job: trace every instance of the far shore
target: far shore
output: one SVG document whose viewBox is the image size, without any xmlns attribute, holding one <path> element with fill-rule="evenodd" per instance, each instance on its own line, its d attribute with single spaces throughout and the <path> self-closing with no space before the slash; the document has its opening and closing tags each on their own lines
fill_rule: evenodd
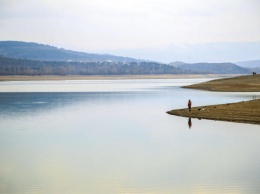
<svg viewBox="0 0 260 194">
<path fill-rule="evenodd" d="M 58 76 L 54 75 L 46 76 L 47 75 L 39 76 L 19 76 L 21 75 L 13 76 L 0 76 L 0 81 L 33 81 L 64 80 L 113 80 L 134 79 L 183 79 L 204 78 L 210 78 L 214 79 L 217 78 L 221 78 L 234 77 L 234 75 L 226 74 L 150 74 L 148 75 L 88 75 L 84 76 L 76 75 Z"/>
</svg>

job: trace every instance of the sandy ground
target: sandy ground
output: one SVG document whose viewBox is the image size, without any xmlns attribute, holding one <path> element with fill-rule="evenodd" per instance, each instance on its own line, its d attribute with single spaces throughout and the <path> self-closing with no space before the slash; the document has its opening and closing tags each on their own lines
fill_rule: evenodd
<svg viewBox="0 0 260 194">
<path fill-rule="evenodd" d="M 92 76 L 0 76 L 0 81 L 31 81 L 58 80 L 109 80 L 130 79 L 175 79 L 204 78 L 216 78 L 231 77 L 235 75 L 226 75 L 206 74 L 202 74 L 204 75 L 198 74 L 190 74 L 192 75 L 184 74 L 179 74 L 175 75 L 169 74 L 164 74 L 160 75 L 125 75 L 99 76 L 98 75 Z"/>
</svg>

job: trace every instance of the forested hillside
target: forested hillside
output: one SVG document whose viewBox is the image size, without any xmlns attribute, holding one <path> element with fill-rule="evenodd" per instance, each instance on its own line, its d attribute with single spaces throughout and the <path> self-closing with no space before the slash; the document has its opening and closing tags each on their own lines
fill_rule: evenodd
<svg viewBox="0 0 260 194">
<path fill-rule="evenodd" d="M 16 41 L 0 41 L 0 75 L 112 75 L 135 74 L 194 74 L 247 74 L 253 71 L 258 72 L 258 69 L 249 69 L 230 63 L 199 63 L 189 64 L 181 62 L 176 62 L 168 64 L 163 64 L 156 62 L 134 59 L 135 58 L 122 57 L 110 55 L 92 54 L 74 51 L 72 51 L 41 44 Z"/>
<path fill-rule="evenodd" d="M 133 58 L 123 57 L 105 54 L 93 54 L 81 52 L 67 50 L 47 45 L 40 44 L 36 43 L 23 42 L 17 41 L 0 41 L 0 56 L 3 56 L 13 58 L 30 59 L 32 60 L 51 61 L 95 61 L 93 62 L 100 61 L 105 61 L 109 60 L 112 61 L 135 62 L 139 62 L 142 60 L 138 60 Z"/>
<path fill-rule="evenodd" d="M 102 62 L 73 62 L 51 61 L 36 61 L 25 59 L 16 59 L 12 58 L 0 57 L 0 75 L 114 75 L 137 74 L 173 74 L 182 73 L 182 71 L 175 67 L 164 64 L 153 62 L 128 62 L 110 62 L 106 61 Z"/>
<path fill-rule="evenodd" d="M 197 63 L 189 64 L 181 62 L 174 62 L 170 64 L 170 65 L 178 68 L 182 70 L 186 73 L 193 73 L 212 74 L 247 74 L 252 72 L 247 69 L 231 63 Z"/>
</svg>

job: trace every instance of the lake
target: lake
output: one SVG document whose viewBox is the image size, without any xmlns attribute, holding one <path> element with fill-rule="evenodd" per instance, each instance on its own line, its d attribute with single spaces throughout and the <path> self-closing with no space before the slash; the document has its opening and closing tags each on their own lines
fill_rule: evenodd
<svg viewBox="0 0 260 194">
<path fill-rule="evenodd" d="M 0 82 L 0 193 L 89 193 L 93 194 L 134 193 L 260 193 L 260 126 L 256 125 L 216 121 L 192 119 L 192 126 L 187 125 L 189 119 L 165 114 L 169 110 L 179 108 L 186 108 L 188 99 L 192 100 L 194 106 L 235 102 L 260 98 L 260 93 L 242 93 L 212 92 L 179 88 L 180 86 L 209 80 L 207 79 L 136 79 L 134 80 L 99 80 L 77 81 L 35 81 L 13 82 Z"/>
</svg>

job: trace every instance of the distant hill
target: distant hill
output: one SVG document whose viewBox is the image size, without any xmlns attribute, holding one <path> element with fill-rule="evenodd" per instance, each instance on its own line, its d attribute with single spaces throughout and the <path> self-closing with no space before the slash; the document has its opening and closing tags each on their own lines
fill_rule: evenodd
<svg viewBox="0 0 260 194">
<path fill-rule="evenodd" d="M 251 72 L 256 72 L 258 75 L 260 72 L 260 60 L 251 60 L 253 61 L 249 61 L 237 62 L 236 65 L 243 67 L 247 69 Z"/>
<path fill-rule="evenodd" d="M 250 61 L 236 62 L 235 64 L 242 67 L 249 68 L 253 68 L 260 67 L 260 60 L 254 60 Z"/>
<path fill-rule="evenodd" d="M 33 60 L 50 61 L 115 61 L 132 62 L 136 62 L 141 61 L 133 58 L 132 58 L 117 56 L 105 54 L 91 54 L 87 53 L 68 50 L 66 50 L 61 48 L 57 48 L 53 46 L 29 42 L 11 41 L 0 41 L 0 56 L 8 57 L 12 58 L 29 59 Z"/>
<path fill-rule="evenodd" d="M 47 45 L 29 42 L 13 41 L 0 41 L 0 55 L 1 75 L 25 74 L 36 75 L 66 75 L 68 74 L 73 75 L 77 74 L 90 75 L 95 75 L 99 74 L 103 75 L 118 74 L 171 74 L 175 73 L 190 74 L 246 74 L 255 71 L 258 73 L 257 67 L 253 69 L 247 69 L 231 63 L 199 63 L 189 64 L 181 62 L 180 61 L 171 63 L 169 65 L 126 57 L 103 54 L 93 54 L 68 50 Z"/>
<path fill-rule="evenodd" d="M 195 63 L 191 64 L 180 62 L 174 62 L 169 64 L 182 70 L 186 73 L 193 73 L 212 74 L 247 74 L 252 72 L 247 69 L 239 66 L 238 66 L 232 63 Z"/>
</svg>

